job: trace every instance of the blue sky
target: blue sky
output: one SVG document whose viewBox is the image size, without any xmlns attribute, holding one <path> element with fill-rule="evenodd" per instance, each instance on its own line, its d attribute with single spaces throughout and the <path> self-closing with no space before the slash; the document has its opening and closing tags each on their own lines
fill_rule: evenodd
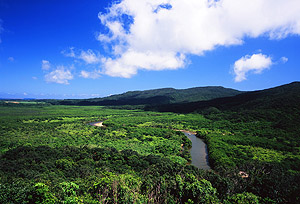
<svg viewBox="0 0 300 204">
<path fill-rule="evenodd" d="M 135 90 L 143 90 L 168 87 L 179 88 L 187 88 L 199 86 L 222 86 L 242 90 L 255 90 L 268 88 L 300 80 L 300 2 L 296 0 L 279 0 L 275 2 L 271 0 L 222 0 L 218 1 L 208 0 L 124 0 L 114 1 L 92 0 L 87 1 L 51 0 L 0 0 L 0 98 L 83 98 L 100 97 Z"/>
</svg>

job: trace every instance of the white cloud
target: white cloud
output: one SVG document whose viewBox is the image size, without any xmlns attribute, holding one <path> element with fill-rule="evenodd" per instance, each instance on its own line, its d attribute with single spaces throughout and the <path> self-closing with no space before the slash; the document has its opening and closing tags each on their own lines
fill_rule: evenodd
<svg viewBox="0 0 300 204">
<path fill-rule="evenodd" d="M 14 58 L 13 57 L 9 57 L 8 60 L 8 61 L 13 62 L 14 62 Z"/>
<path fill-rule="evenodd" d="M 101 61 L 99 56 L 96 55 L 93 51 L 89 49 L 90 50 L 85 51 L 81 51 L 80 56 L 79 54 L 78 58 L 83 60 L 84 61 L 88 64 L 95 64 L 100 62 Z"/>
<path fill-rule="evenodd" d="M 87 51 L 75 49 L 76 48 L 72 47 L 68 49 L 70 50 L 69 51 L 63 50 L 61 53 L 68 57 L 70 57 L 82 60 L 87 64 L 96 64 L 101 62 L 101 57 L 99 53 L 95 53 L 90 49 L 87 50 Z"/>
<path fill-rule="evenodd" d="M 70 51 L 65 50 L 61 51 L 62 54 L 68 57 L 72 57 L 75 58 L 75 54 L 74 50 L 75 48 L 74 47 L 70 47 L 69 50 Z"/>
<path fill-rule="evenodd" d="M 99 70 L 95 70 L 91 72 L 86 71 L 82 70 L 80 74 L 81 77 L 86 78 L 96 79 L 100 77 L 101 75 L 100 76 L 100 72 Z"/>
<path fill-rule="evenodd" d="M 69 84 L 69 80 L 71 80 L 73 79 L 73 75 L 70 70 L 71 69 L 66 68 L 63 66 L 57 66 L 57 68 L 49 73 L 45 75 L 45 81 L 51 83 L 68 84 Z"/>
<path fill-rule="evenodd" d="M 33 80 L 37 80 L 38 78 L 34 76 L 32 78 Z"/>
<path fill-rule="evenodd" d="M 153 70 L 160 70 L 167 69 L 171 70 L 177 69 L 184 66 L 184 62 L 185 56 L 183 55 L 177 56 L 176 53 L 167 52 L 163 53 L 158 51 L 156 52 L 142 52 L 128 51 L 123 54 L 120 58 L 114 60 L 109 58 L 104 61 L 105 69 L 105 74 L 116 77 L 130 78 L 131 76 L 136 74 L 138 69 Z"/>
<path fill-rule="evenodd" d="M 300 35 L 300 1 L 298 0 L 226 0 L 187 0 L 123 0 L 112 5 L 109 9 L 107 13 L 100 13 L 99 18 L 102 24 L 108 28 L 109 33 L 102 33 L 98 36 L 98 40 L 111 46 L 112 50 L 112 56 L 102 60 L 105 74 L 112 76 L 129 77 L 136 74 L 139 69 L 152 70 L 177 69 L 185 66 L 186 56 L 190 54 L 197 55 L 201 55 L 220 46 L 229 46 L 242 44 L 245 37 L 255 38 L 261 36 L 267 36 L 271 39 L 279 39 L 287 37 L 289 35 Z"/>
<path fill-rule="evenodd" d="M 271 57 L 258 53 L 260 54 L 253 54 L 252 56 L 248 55 L 245 56 L 241 58 L 234 63 L 234 68 L 235 80 L 236 82 L 240 82 L 244 80 L 246 80 L 246 74 L 250 72 L 252 72 L 256 74 L 260 74 L 263 70 L 268 69 L 273 63 Z"/>
<path fill-rule="evenodd" d="M 287 62 L 288 60 L 288 58 L 286 57 L 281 57 L 280 60 L 283 64 Z"/>
<path fill-rule="evenodd" d="M 42 69 L 45 70 L 49 70 L 51 66 L 50 62 L 46 60 L 42 60 Z"/>
</svg>

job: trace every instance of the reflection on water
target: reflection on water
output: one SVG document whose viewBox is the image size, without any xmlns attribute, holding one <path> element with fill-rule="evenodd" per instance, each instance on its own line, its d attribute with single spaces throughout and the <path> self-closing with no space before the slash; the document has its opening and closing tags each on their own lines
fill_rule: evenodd
<svg viewBox="0 0 300 204">
<path fill-rule="evenodd" d="M 209 165 L 208 158 L 207 146 L 206 145 L 201 139 L 190 133 L 184 132 L 184 133 L 192 142 L 192 147 L 190 150 L 191 155 L 192 159 L 192 163 L 191 164 L 201 169 L 207 170 L 211 169 Z"/>
<path fill-rule="evenodd" d="M 92 126 L 100 127 L 105 126 L 101 123 L 103 123 L 103 121 L 100 121 L 96 122 L 92 122 L 88 124 Z"/>
</svg>

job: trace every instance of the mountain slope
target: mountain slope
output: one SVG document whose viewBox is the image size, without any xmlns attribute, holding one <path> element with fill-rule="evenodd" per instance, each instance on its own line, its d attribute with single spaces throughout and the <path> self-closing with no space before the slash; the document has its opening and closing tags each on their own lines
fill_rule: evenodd
<svg viewBox="0 0 300 204">
<path fill-rule="evenodd" d="M 236 90 L 222 87 L 218 86 L 209 86 L 207 87 L 200 87 L 185 89 L 179 89 L 167 88 L 150 90 L 142 91 L 132 91 L 117 95 L 101 98 L 97 98 L 82 100 L 64 100 L 60 102 L 60 104 L 71 105 L 151 105 L 164 104 L 177 103 L 192 102 L 199 101 L 208 100 L 221 97 L 232 96 L 242 93 L 241 91 Z"/>
<path fill-rule="evenodd" d="M 219 98 L 214 99 L 206 101 L 202 101 L 186 103 L 180 103 L 168 105 L 169 106 L 163 105 L 154 107 L 148 107 L 148 109 L 154 109 L 160 111 L 183 112 L 185 113 L 202 110 L 212 107 L 222 110 L 238 110 L 269 109 L 273 109 L 288 110 L 295 109 L 300 110 L 300 82 L 294 82 L 292 83 L 268 89 L 257 91 L 248 92 L 239 94 L 235 96 Z"/>
</svg>

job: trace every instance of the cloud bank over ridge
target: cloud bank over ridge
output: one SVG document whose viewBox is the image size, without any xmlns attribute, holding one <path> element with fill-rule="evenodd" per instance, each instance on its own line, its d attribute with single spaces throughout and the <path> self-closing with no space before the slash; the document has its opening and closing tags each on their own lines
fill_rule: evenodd
<svg viewBox="0 0 300 204">
<path fill-rule="evenodd" d="M 290 35 L 300 35 L 300 4 L 299 0 L 239 0 L 222 0 L 218 1 L 210 0 L 124 0 L 114 4 L 109 8 L 107 13 L 100 13 L 99 18 L 102 24 L 107 28 L 107 32 L 99 34 L 97 39 L 109 47 L 111 52 L 109 57 L 103 57 L 101 61 L 103 68 L 102 73 L 110 76 L 130 78 L 140 70 L 173 70 L 181 68 L 187 64 L 187 55 L 196 55 L 200 56 L 207 52 L 222 46 L 242 45 L 244 38 L 256 38 L 262 36 L 266 36 L 271 40 L 284 38 Z M 243 79 L 243 75 L 240 75 L 241 79 Z"/>
</svg>

